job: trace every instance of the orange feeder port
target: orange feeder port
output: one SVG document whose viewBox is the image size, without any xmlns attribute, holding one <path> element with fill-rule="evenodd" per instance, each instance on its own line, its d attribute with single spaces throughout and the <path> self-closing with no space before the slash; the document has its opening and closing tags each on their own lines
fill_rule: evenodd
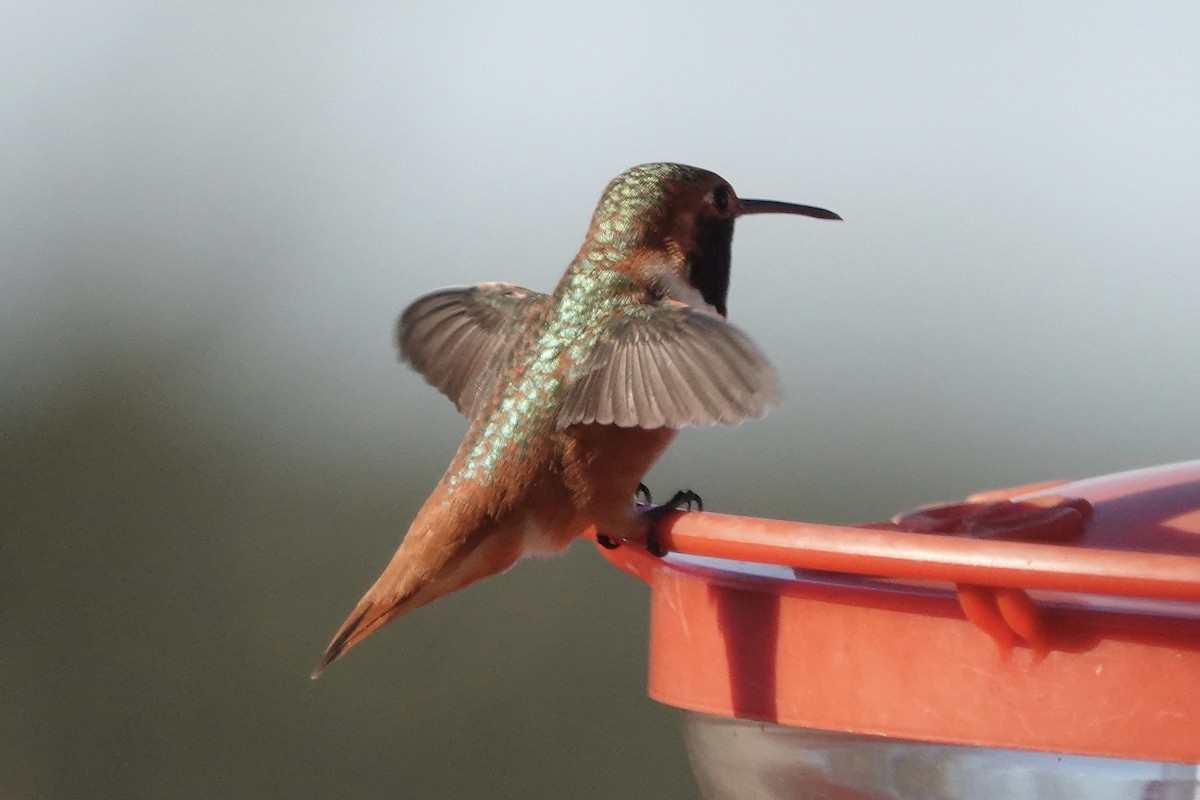
<svg viewBox="0 0 1200 800">
<path fill-rule="evenodd" d="M 707 797 L 908 797 L 867 783 L 830 778 L 829 747 L 843 755 L 858 746 L 937 746 L 965 753 L 1025 751 L 1057 755 L 1039 771 L 1067 763 L 1086 772 L 1118 775 L 1115 758 L 1151 762 L 1162 768 L 1137 786 L 1199 790 L 1194 763 L 1200 762 L 1200 460 L 1067 483 L 1042 484 L 979 494 L 959 503 L 922 508 L 885 522 L 849 527 L 681 512 L 664 517 L 656 533 L 669 555 L 661 560 L 634 546 L 601 551 L 612 563 L 648 584 L 651 590 L 649 693 L 656 700 L 694 713 L 712 729 L 692 741 L 693 759 L 705 749 L 728 767 L 731 754 L 757 740 L 746 752 L 805 780 L 777 793 L 751 791 L 751 779 L 787 788 L 786 778 L 740 775 L 730 796 L 702 764 L 695 764 Z M 779 742 L 794 728 L 808 757 L 820 741 L 824 766 L 788 767 Z M 984 796 L 979 792 L 911 794 L 922 797 Z M 722 732 L 736 719 L 745 723 L 735 737 Z M 945 783 L 947 773 L 934 771 L 932 781 Z M 1063 762 L 1063 753 L 1083 760 Z"/>
</svg>

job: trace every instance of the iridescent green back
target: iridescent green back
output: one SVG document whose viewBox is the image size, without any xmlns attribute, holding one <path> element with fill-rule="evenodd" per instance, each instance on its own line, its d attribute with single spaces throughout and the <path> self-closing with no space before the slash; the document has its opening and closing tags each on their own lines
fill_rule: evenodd
<svg viewBox="0 0 1200 800">
<path fill-rule="evenodd" d="M 664 214 L 672 182 L 684 182 L 708 173 L 695 167 L 667 163 L 654 163 L 635 166 L 613 179 L 605 189 L 594 214 L 586 241 L 556 290 L 554 307 L 515 345 L 503 373 L 508 377 L 497 386 L 495 399 L 481 420 L 476 420 L 472 447 L 451 465 L 450 486 L 466 482 L 491 484 L 501 463 L 510 470 L 533 454 L 532 449 L 554 433 L 556 420 L 564 398 L 598 344 L 604 330 L 603 321 L 620 307 L 635 304 L 636 284 L 613 267 L 629 255 L 644 230 Z"/>
</svg>

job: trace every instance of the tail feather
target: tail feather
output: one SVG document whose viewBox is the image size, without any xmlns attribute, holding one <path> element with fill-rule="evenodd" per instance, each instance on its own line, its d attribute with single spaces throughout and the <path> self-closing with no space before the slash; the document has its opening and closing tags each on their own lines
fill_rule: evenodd
<svg viewBox="0 0 1200 800">
<path fill-rule="evenodd" d="M 334 661 L 358 643 L 386 624 L 439 596 L 447 590 L 439 588 L 442 583 L 412 569 L 414 559 L 402 545 L 382 574 L 362 598 L 334 636 L 311 675 L 314 680 Z M 445 559 L 440 559 L 429 572 L 436 575 L 445 567 Z"/>
<path fill-rule="evenodd" d="M 470 524 L 470 536 L 464 537 L 451 535 L 454 529 L 462 526 L 462 521 L 446 517 L 434 503 L 439 494 L 435 493 L 426 504 L 388 566 L 351 613 L 333 638 L 312 674 L 315 679 L 334 661 L 356 644 L 387 623 L 435 599 L 511 566 L 521 553 L 521 528 L 499 530 L 493 525 Z"/>
<path fill-rule="evenodd" d="M 328 666 L 356 644 L 368 636 L 375 630 L 398 616 L 400 612 L 399 604 L 381 605 L 364 598 L 343 624 L 330 643 L 311 675 L 311 679 L 316 679 Z"/>
<path fill-rule="evenodd" d="M 429 543 L 437 529 L 428 523 L 432 496 L 421 511 L 387 566 L 337 631 L 311 675 L 314 680 L 334 661 L 359 642 L 384 625 L 423 603 L 418 597 L 427 594 L 433 577 L 440 573 L 449 559 L 450 553 L 430 552 Z"/>
</svg>

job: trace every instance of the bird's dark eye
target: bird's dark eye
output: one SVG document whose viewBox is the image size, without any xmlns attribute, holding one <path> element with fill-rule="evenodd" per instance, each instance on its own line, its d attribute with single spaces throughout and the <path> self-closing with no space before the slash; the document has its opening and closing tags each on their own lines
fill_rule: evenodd
<svg viewBox="0 0 1200 800">
<path fill-rule="evenodd" d="M 712 191 L 711 199 L 713 205 L 719 212 L 724 213 L 729 209 L 730 199 L 730 191 L 728 187 L 723 185 L 718 185 Z"/>
</svg>

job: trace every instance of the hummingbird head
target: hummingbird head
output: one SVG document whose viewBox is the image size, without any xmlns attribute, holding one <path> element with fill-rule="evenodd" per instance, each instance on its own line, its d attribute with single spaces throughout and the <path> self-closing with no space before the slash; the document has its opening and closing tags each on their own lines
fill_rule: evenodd
<svg viewBox="0 0 1200 800">
<path fill-rule="evenodd" d="M 739 198 L 727 181 L 708 170 L 672 163 L 650 163 L 631 168 L 610 182 L 599 202 L 581 254 L 597 267 L 621 270 L 657 295 L 726 316 L 733 229 L 737 217 L 763 213 L 783 213 L 837 220 L 841 217 L 824 209 L 789 203 Z"/>
</svg>

